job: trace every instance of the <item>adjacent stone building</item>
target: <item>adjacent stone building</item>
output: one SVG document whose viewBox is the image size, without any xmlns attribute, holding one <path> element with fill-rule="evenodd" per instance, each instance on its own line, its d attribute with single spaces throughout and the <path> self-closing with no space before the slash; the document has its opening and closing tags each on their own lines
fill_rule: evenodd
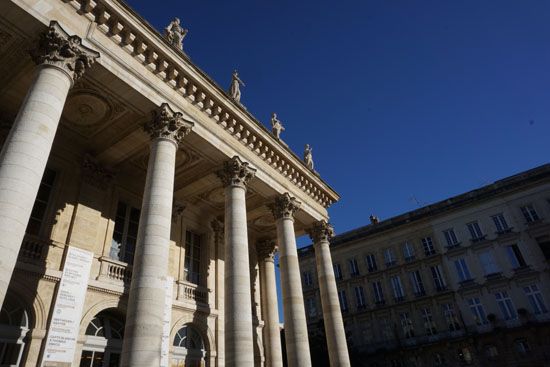
<svg viewBox="0 0 550 367">
<path fill-rule="evenodd" d="M 0 164 L 0 366 L 76 366 L 87 367 L 144 366 L 213 367 L 282 366 L 279 317 L 274 268 L 274 252 L 279 251 L 284 310 L 286 349 L 288 366 L 311 366 L 306 320 L 295 237 L 311 231 L 324 249 L 321 264 L 331 263 L 323 229 L 329 229 L 327 208 L 340 198 L 336 192 L 241 105 L 238 82 L 228 95 L 190 60 L 181 48 L 187 32 L 176 18 L 162 36 L 121 0 L 4 0 L 0 2 L 0 134 L 2 145 Z M 337 336 L 331 358 L 350 366 L 339 309 L 330 326 Z M 337 302 L 334 275 L 320 279 L 330 302 Z"/>
<path fill-rule="evenodd" d="M 353 366 L 546 366 L 550 365 L 550 215 L 550 165 L 544 165 L 455 197 L 382 221 L 373 216 L 371 224 L 334 237 L 331 241 L 334 270 Z M 319 330 L 323 313 L 319 296 L 323 289 L 316 281 L 316 264 L 312 246 L 299 251 L 310 340 L 316 351 L 312 355 L 321 356 L 317 365 L 322 366 L 324 330 Z"/>
</svg>

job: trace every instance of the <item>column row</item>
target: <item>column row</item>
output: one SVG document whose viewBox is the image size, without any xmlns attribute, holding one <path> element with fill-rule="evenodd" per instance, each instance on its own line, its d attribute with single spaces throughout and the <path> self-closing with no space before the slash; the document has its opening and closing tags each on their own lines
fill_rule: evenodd
<svg viewBox="0 0 550 367">
<path fill-rule="evenodd" d="M 36 75 L 0 153 L 0 253 L 0 307 L 4 300 L 31 212 L 46 165 L 69 89 L 99 57 L 98 53 L 82 45 L 81 38 L 67 34 L 56 22 L 52 21 L 47 31 L 41 36 L 38 49 L 32 55 L 37 64 Z M 155 117 L 143 127 L 151 137 L 150 152 L 130 288 L 121 366 L 159 366 L 163 325 L 164 293 L 168 264 L 176 153 L 183 138 L 190 133 L 194 123 L 185 120 L 182 113 L 174 111 L 166 104 L 162 104 L 155 113 Z M 228 367 L 254 367 L 253 329 L 246 206 L 246 194 L 248 183 L 254 178 L 256 170 L 237 156 L 226 162 L 218 174 L 225 188 L 224 286 L 224 322 L 225 360 Z M 274 253 L 279 250 L 287 356 L 289 367 L 310 367 L 311 363 L 306 320 L 294 226 L 294 216 L 301 204 L 287 193 L 276 197 L 270 207 L 277 226 L 277 243 L 266 241 L 259 252 L 262 287 L 262 299 L 266 322 L 267 366 L 282 366 L 275 274 Z M 314 241 L 331 366 L 349 366 L 345 335 L 338 300 L 328 241 L 333 231 L 326 222 L 318 222 L 310 234 Z"/>
</svg>

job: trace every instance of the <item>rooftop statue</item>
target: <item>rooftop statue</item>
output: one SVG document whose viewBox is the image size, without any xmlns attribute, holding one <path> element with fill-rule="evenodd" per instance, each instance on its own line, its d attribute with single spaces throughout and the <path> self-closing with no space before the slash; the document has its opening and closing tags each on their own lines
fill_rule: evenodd
<svg viewBox="0 0 550 367">
<path fill-rule="evenodd" d="M 276 113 L 274 111 L 271 118 L 272 132 L 276 139 L 280 139 L 280 135 L 282 131 L 285 131 L 285 129 L 281 122 L 278 118 Z"/>
<path fill-rule="evenodd" d="M 241 94 L 240 87 L 241 85 L 244 86 L 246 85 L 239 79 L 237 70 L 234 70 L 232 77 L 232 79 L 230 89 L 230 95 L 233 100 L 240 103 Z"/>
<path fill-rule="evenodd" d="M 312 156 L 312 149 L 309 144 L 306 144 L 304 152 L 304 161 L 306 165 L 309 169 L 313 171 L 314 169 L 314 164 Z"/>
<path fill-rule="evenodd" d="M 188 32 L 188 30 L 181 27 L 179 18 L 176 17 L 165 29 L 165 36 L 170 43 L 174 46 L 183 51 L 183 41 Z"/>
</svg>

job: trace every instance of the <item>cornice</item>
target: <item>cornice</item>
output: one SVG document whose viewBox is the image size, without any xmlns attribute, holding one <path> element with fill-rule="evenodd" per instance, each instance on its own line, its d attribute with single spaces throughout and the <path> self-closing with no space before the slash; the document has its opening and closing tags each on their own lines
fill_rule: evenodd
<svg viewBox="0 0 550 367">
<path fill-rule="evenodd" d="M 150 25 L 120 0 L 59 0 L 71 5 L 78 13 L 97 25 L 97 29 L 131 55 L 152 73 L 182 96 L 265 162 L 287 178 L 290 182 L 324 207 L 328 207 L 339 199 L 339 195 L 315 173 L 311 172 L 297 155 L 274 138 L 270 132 L 242 106 L 231 100 L 227 93 L 202 71 L 183 53 L 175 48 Z"/>
</svg>

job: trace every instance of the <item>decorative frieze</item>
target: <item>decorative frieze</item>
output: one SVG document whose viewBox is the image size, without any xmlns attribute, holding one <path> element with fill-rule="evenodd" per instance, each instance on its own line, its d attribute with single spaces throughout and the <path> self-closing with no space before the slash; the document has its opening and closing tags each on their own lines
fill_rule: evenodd
<svg viewBox="0 0 550 367">
<path fill-rule="evenodd" d="M 281 219 L 294 219 L 294 214 L 300 209 L 301 203 L 297 201 L 295 197 L 291 197 L 289 193 L 285 193 L 276 197 L 274 202 L 268 205 L 269 209 L 272 211 L 273 215 L 276 220 Z"/>
<path fill-rule="evenodd" d="M 61 69 L 65 72 L 75 81 L 81 78 L 86 70 L 100 57 L 99 53 L 82 45 L 82 39 L 75 35 L 70 35 L 55 21 L 51 21 L 47 31 L 41 34 L 37 48 L 30 53 L 36 64 L 41 65 L 43 64 L 57 67 Z"/>
<path fill-rule="evenodd" d="M 173 141 L 177 144 L 180 144 L 184 137 L 190 133 L 194 125 L 192 121 L 185 120 L 182 113 L 173 111 L 167 103 L 163 103 L 158 109 L 154 111 L 154 118 L 144 125 L 144 130 L 150 135 L 152 139 L 168 139 Z"/>
<path fill-rule="evenodd" d="M 275 255 L 278 249 L 275 241 L 267 239 L 258 242 L 257 247 L 257 254 L 258 260 L 269 261 L 274 261 Z"/>
<path fill-rule="evenodd" d="M 86 154 L 83 161 L 82 166 L 82 177 L 83 181 L 93 186 L 102 190 L 106 190 L 112 182 L 114 177 L 114 173 L 105 168 L 100 165 L 98 161 L 91 156 Z"/>
<path fill-rule="evenodd" d="M 315 223 L 312 228 L 308 232 L 310 237 L 315 244 L 322 242 L 330 242 L 330 240 L 334 235 L 334 229 L 332 225 L 324 220 L 322 220 Z"/>
<path fill-rule="evenodd" d="M 251 180 L 255 177 L 256 169 L 250 167 L 248 162 L 243 162 L 238 156 L 234 156 L 234 157 L 224 163 L 223 169 L 220 170 L 216 173 L 223 183 L 224 187 L 231 186 L 237 186 L 241 187 L 246 188 L 250 180 Z"/>
</svg>

